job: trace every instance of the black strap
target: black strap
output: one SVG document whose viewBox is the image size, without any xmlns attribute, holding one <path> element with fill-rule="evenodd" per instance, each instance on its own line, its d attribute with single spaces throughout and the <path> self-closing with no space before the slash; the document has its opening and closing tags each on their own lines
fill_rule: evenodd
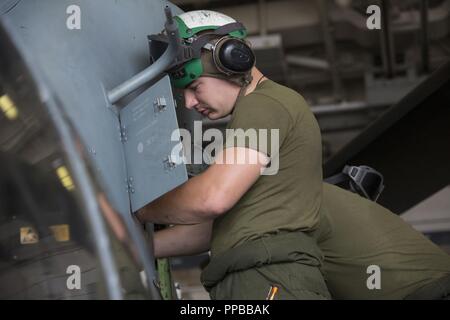
<svg viewBox="0 0 450 320">
<path fill-rule="evenodd" d="M 199 58 L 201 54 L 201 50 L 208 42 L 212 40 L 218 36 L 224 36 L 230 33 L 230 32 L 237 31 L 237 30 L 244 29 L 244 27 L 241 23 L 237 22 L 233 23 L 232 23 L 224 25 L 212 31 L 205 34 L 199 36 L 191 45 L 192 48 L 195 55 L 194 58 Z"/>
<path fill-rule="evenodd" d="M 325 179 L 324 178 L 324 182 L 335 185 L 341 184 L 341 183 L 349 181 L 349 179 L 350 179 L 348 175 L 344 173 L 340 173 L 335 175 L 334 175 Z"/>
</svg>

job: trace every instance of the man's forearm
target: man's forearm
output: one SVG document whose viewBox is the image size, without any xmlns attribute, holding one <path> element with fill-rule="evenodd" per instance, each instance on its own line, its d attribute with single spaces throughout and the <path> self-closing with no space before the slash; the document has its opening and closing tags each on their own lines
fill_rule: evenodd
<svg viewBox="0 0 450 320">
<path fill-rule="evenodd" d="M 213 221 L 194 225 L 179 225 L 159 231 L 154 234 L 154 254 L 156 258 L 161 258 L 178 256 L 193 255 L 202 253 L 208 251 L 210 248 L 212 222 Z"/>
<path fill-rule="evenodd" d="M 137 218 L 142 222 L 150 222 L 160 224 L 190 225 L 205 222 L 207 216 L 202 214 L 202 208 L 195 209 L 195 205 L 190 204 L 186 196 L 183 195 L 183 190 L 175 189 L 155 200 L 138 211 Z"/>
<path fill-rule="evenodd" d="M 137 218 L 142 222 L 148 221 L 153 223 L 166 224 L 174 224 L 179 225 L 184 224 L 189 225 L 202 223 L 213 220 L 215 216 L 214 208 L 211 204 L 212 197 L 210 195 L 216 187 L 207 181 L 204 177 L 197 176 L 189 180 L 183 184 L 163 195 L 137 212 Z"/>
<path fill-rule="evenodd" d="M 244 148 L 227 148 L 223 153 L 224 157 L 218 156 L 222 159 L 223 163 L 211 165 L 206 171 L 165 194 L 151 203 L 147 205 L 138 212 L 137 217 L 141 222 L 150 222 L 162 224 L 173 224 L 180 225 L 197 224 L 212 221 L 232 208 L 256 181 L 259 177 L 267 157 L 255 150 Z M 252 154 L 254 158 L 264 158 L 256 164 L 251 163 L 247 164 L 234 163 L 233 161 L 240 158 L 249 159 Z M 230 160 L 231 164 L 227 162 Z"/>
</svg>

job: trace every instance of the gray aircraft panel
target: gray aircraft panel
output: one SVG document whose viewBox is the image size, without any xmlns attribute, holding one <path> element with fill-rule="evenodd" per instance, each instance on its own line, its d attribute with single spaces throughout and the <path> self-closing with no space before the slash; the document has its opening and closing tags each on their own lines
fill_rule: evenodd
<svg viewBox="0 0 450 320">
<path fill-rule="evenodd" d="M 163 29 L 165 20 L 164 6 L 169 5 L 174 15 L 181 13 L 180 9 L 165 1 L 153 0 L 76 0 L 31 0 L 21 1 L 16 5 L 8 0 L 0 0 L 0 8 L 7 10 L 1 17 L 3 22 L 18 31 L 22 41 L 28 45 L 41 69 L 53 88 L 67 115 L 80 135 L 107 194 L 114 207 L 122 214 L 129 214 L 130 201 L 125 182 L 127 178 L 125 157 L 120 136 L 118 111 L 140 93 L 135 93 L 112 106 L 107 101 L 105 93 L 149 66 L 147 35 L 159 32 Z M 77 5 L 80 10 L 80 29 L 69 29 L 67 23 L 72 21 L 74 12 L 67 9 L 72 5 Z M 172 181 L 161 186 L 174 185 L 181 182 L 178 176 Z M 164 85 L 170 90 L 168 81 Z"/>
<path fill-rule="evenodd" d="M 175 134 L 177 141 L 171 141 L 172 133 L 178 128 L 173 97 L 168 76 L 166 76 L 144 92 L 120 112 L 121 124 L 125 133 L 124 146 L 127 164 L 129 188 L 132 208 L 135 211 L 154 199 L 172 189 L 177 185 L 187 180 L 187 173 L 184 165 L 177 165 L 171 161 L 179 162 L 180 159 L 174 159 L 172 153 L 173 148 L 180 143 L 179 135 Z"/>
</svg>

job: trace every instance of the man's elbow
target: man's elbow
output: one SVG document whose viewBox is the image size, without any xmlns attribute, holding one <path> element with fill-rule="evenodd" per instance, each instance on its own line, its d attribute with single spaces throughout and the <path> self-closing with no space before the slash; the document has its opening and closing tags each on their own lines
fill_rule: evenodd
<svg viewBox="0 0 450 320">
<path fill-rule="evenodd" d="M 224 214 L 231 209 L 232 205 L 226 201 L 226 199 L 222 196 L 210 196 L 207 201 L 206 210 L 205 214 L 214 219 Z"/>
</svg>

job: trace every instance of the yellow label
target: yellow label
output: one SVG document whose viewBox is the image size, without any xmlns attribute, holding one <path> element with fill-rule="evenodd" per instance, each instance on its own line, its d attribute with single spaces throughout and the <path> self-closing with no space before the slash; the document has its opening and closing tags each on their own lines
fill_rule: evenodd
<svg viewBox="0 0 450 320">
<path fill-rule="evenodd" d="M 21 228 L 20 229 L 20 243 L 23 244 L 34 244 L 39 242 L 39 238 L 38 235 L 34 229 L 35 228 L 29 227 L 23 227 Z"/>
<path fill-rule="evenodd" d="M 58 225 L 50 226 L 50 228 L 57 242 L 65 242 L 70 240 L 70 232 L 69 225 L 65 224 L 61 224 L 63 225 Z"/>
<path fill-rule="evenodd" d="M 67 168 L 64 166 L 62 166 L 57 169 L 57 174 L 60 178 L 61 179 L 62 179 L 69 175 Z"/>
<path fill-rule="evenodd" d="M 10 99 L 8 95 L 4 95 L 0 97 L 0 109 L 3 111 L 7 118 L 11 120 L 15 120 L 17 118 L 18 114 L 18 110 L 11 99 Z"/>
<path fill-rule="evenodd" d="M 69 172 L 65 166 L 62 166 L 58 168 L 57 167 L 56 172 L 62 184 L 66 189 L 70 191 L 74 189 L 74 186 L 73 181 L 69 173 Z"/>
</svg>

